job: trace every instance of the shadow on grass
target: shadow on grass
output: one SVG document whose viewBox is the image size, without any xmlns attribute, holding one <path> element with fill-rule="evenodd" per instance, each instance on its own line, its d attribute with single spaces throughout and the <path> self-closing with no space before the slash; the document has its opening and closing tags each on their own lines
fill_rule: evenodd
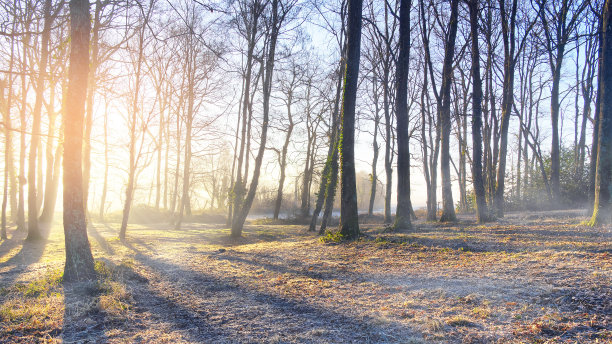
<svg viewBox="0 0 612 344">
<path fill-rule="evenodd" d="M 10 252 L 14 248 L 18 245 L 19 242 L 24 240 L 27 235 L 27 233 L 23 231 L 19 231 L 15 228 L 10 235 L 11 230 L 7 228 L 7 234 L 9 234 L 10 238 L 2 241 L 0 244 L 0 258 L 1 258 Z"/>
<path fill-rule="evenodd" d="M 83 283 L 64 284 L 64 318 L 62 332 L 62 340 L 67 343 L 85 343 L 89 342 L 102 343 L 107 341 L 106 331 L 108 325 L 105 319 L 106 317 L 104 312 L 95 309 L 96 305 L 99 301 L 99 296 L 96 287 L 96 282 L 81 282 Z"/>
<path fill-rule="evenodd" d="M 548 221 L 524 224 L 516 219 L 509 223 L 501 223 L 495 222 L 479 225 L 472 221 L 462 221 L 452 224 L 430 223 L 419 223 L 412 232 L 378 234 L 380 237 L 391 242 L 400 243 L 414 243 L 428 247 L 445 248 L 475 252 L 506 252 L 510 253 L 551 251 L 574 251 L 588 253 L 611 253 L 612 249 L 607 238 L 612 238 L 611 233 L 601 229 L 582 226 L 572 223 L 563 222 L 548 218 Z"/>
<path fill-rule="evenodd" d="M 180 291 L 181 299 L 191 307 L 176 302 L 160 294 L 149 284 L 145 293 L 139 293 L 139 302 L 146 308 L 181 328 L 189 328 L 190 339 L 196 341 L 205 341 L 254 342 L 269 341 L 271 336 L 288 339 L 288 336 L 297 336 L 309 329 L 317 329 L 335 337 L 326 338 L 320 337 L 316 340 L 347 342 L 381 342 L 389 339 L 383 332 L 389 329 L 377 324 L 376 320 L 366 316 L 351 316 L 330 309 L 308 304 L 302 300 L 289 298 L 265 291 L 252 289 L 244 286 L 233 276 L 221 277 L 186 269 L 178 265 L 148 256 L 129 245 L 125 245 L 135 252 L 134 260 L 166 277 L 170 285 Z M 337 333 L 343 333 L 343 338 L 336 337 Z M 197 298 L 197 305 L 191 298 Z M 405 330 L 412 332 L 407 326 Z M 192 296 L 185 299 L 184 295 Z"/>
<path fill-rule="evenodd" d="M 88 234 L 95 239 L 97 243 L 106 253 L 110 255 L 115 255 L 114 251 L 112 247 L 104 237 L 99 232 L 97 226 L 92 223 L 91 222 L 88 226 Z M 106 225 L 108 229 L 111 226 Z"/>
<path fill-rule="evenodd" d="M 281 274 L 291 274 L 314 279 L 323 280 L 330 280 L 334 279 L 339 280 L 343 280 L 343 274 L 337 270 L 329 269 L 329 271 L 322 270 L 321 266 L 317 266 L 310 271 L 311 266 L 305 266 L 301 261 L 295 260 L 289 261 L 285 260 L 283 265 L 259 261 L 263 258 L 273 258 L 275 257 L 256 255 L 246 252 L 240 252 L 232 251 L 231 253 L 227 253 L 213 255 L 209 255 L 207 258 L 222 261 L 226 261 L 236 263 L 242 263 L 257 269 L 261 268 Z M 298 268 L 289 267 L 294 266 Z"/>
<path fill-rule="evenodd" d="M 20 274 L 27 270 L 29 266 L 36 263 L 41 259 L 48 241 L 50 226 L 41 224 L 40 223 L 42 239 L 37 241 L 31 242 L 25 240 L 27 233 L 14 232 L 11 241 L 15 241 L 13 248 L 21 244 L 21 247 L 18 253 L 4 262 L 0 263 L 0 269 L 11 266 L 13 267 L 9 270 L 4 272 L 0 275 L 0 285 L 7 286 L 11 286 L 16 281 Z M 18 239 L 14 238 L 17 234 L 19 235 Z"/>
</svg>

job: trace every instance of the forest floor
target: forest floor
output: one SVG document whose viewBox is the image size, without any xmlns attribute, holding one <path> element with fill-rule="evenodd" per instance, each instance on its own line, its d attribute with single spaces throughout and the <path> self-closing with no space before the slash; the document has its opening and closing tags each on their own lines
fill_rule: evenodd
<svg viewBox="0 0 612 344">
<path fill-rule="evenodd" d="M 130 225 L 126 243 L 117 240 L 117 224 L 95 224 L 88 228 L 100 281 L 78 285 L 62 285 L 61 279 L 64 257 L 63 227 L 55 224 L 44 243 L 24 243 L 25 234 L 11 230 L 10 239 L 0 243 L 0 343 L 60 342 L 69 343 L 259 343 L 567 343 L 612 343 L 612 233 L 610 227 L 589 228 L 580 224 L 585 219 L 578 210 L 509 215 L 501 221 L 477 226 L 470 216 L 462 216 L 456 224 L 425 223 L 418 220 L 413 231 L 401 233 L 385 233 L 383 225 L 371 224 L 361 226 L 365 234 L 360 240 L 342 243 L 324 242 L 301 226 L 279 225 L 247 225 L 242 239 L 230 240 L 228 230 L 222 226 L 191 223 L 176 231 L 168 225 Z"/>
</svg>

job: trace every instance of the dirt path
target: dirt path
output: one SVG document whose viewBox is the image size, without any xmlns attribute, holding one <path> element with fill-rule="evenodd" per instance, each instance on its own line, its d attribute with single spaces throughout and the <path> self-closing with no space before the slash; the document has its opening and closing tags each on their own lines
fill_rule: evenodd
<svg viewBox="0 0 612 344">
<path fill-rule="evenodd" d="M 188 224 L 182 231 L 168 230 L 166 226 L 132 226 L 126 245 L 115 239 L 116 226 L 96 225 L 90 229 L 95 256 L 113 271 L 114 280 L 109 285 L 110 302 L 101 296 L 90 296 L 62 288 L 57 307 L 50 307 L 49 312 L 57 312 L 57 320 L 29 331 L 15 331 L 16 324 L 0 324 L 0 342 L 36 341 L 44 329 L 49 341 L 79 342 L 256 343 L 397 343 L 460 342 L 473 343 L 542 341 L 555 342 L 612 342 L 612 252 L 610 228 L 584 228 L 575 213 L 510 215 L 504 222 L 479 227 L 467 219 L 453 226 L 420 223 L 415 231 L 408 233 L 382 233 L 377 225 L 365 225 L 366 238 L 349 244 L 322 243 L 299 226 L 249 226 L 243 239 L 230 242 L 226 229 L 210 225 Z M 12 244 L 0 248 L 0 282 L 2 286 L 39 278 L 51 269 L 61 267 L 61 231 L 55 227 L 39 259 L 18 260 L 28 255 L 16 238 Z M 21 294 L 9 290 L 0 294 L 0 300 L 5 308 Z M 52 292 L 46 303 L 53 305 Z M 41 247 L 28 247 L 35 253 Z"/>
</svg>

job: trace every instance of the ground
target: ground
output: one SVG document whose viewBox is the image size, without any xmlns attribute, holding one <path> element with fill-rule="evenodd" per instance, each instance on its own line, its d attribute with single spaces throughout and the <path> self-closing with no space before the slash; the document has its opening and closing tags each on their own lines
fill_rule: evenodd
<svg viewBox="0 0 612 344">
<path fill-rule="evenodd" d="M 46 243 L 24 243 L 25 234 L 11 230 L 11 239 L 0 243 L 0 343 L 37 342 L 94 343 L 240 343 L 369 343 L 612 343 L 612 233 L 609 227 L 590 228 L 581 224 L 586 218 L 580 210 L 512 215 L 492 224 L 476 225 L 470 216 L 460 216 L 460 222 L 448 225 L 418 221 L 413 231 L 401 233 L 387 232 L 382 224 L 362 225 L 364 236 L 356 242 L 325 242 L 299 225 L 248 224 L 242 238 L 233 241 L 223 226 L 188 223 L 180 231 L 167 224 L 130 226 L 126 243 L 117 240 L 118 224 L 93 224 L 88 228 L 100 281 L 76 285 L 61 284 L 64 239 L 61 225 L 52 226 Z"/>
</svg>

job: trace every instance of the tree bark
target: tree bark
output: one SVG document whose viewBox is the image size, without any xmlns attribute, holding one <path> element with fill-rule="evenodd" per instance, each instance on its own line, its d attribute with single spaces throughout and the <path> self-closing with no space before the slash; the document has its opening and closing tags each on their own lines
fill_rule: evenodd
<svg viewBox="0 0 612 344">
<path fill-rule="evenodd" d="M 399 39 L 399 54 L 396 67 L 396 123 L 398 151 L 397 166 L 398 173 L 397 202 L 396 215 L 394 225 L 394 229 L 412 229 L 410 207 L 410 168 L 409 135 L 408 130 L 409 123 L 407 97 L 408 75 L 410 52 L 410 12 L 411 0 L 400 0 Z"/>
<path fill-rule="evenodd" d="M 360 55 L 363 0 L 348 0 L 347 31 L 347 54 L 344 89 L 341 114 L 341 136 L 339 144 L 340 149 L 341 193 L 341 212 L 340 233 L 344 238 L 351 239 L 358 237 L 359 233 L 356 182 L 354 156 L 355 110 L 358 81 Z"/>
<path fill-rule="evenodd" d="M 70 18 L 71 44 L 69 75 L 68 96 L 64 98 L 67 102 L 64 119 L 65 137 L 63 184 L 63 213 L 66 254 L 66 261 L 63 278 L 65 282 L 72 282 L 95 279 L 94 263 L 87 235 L 86 221 L 84 209 L 82 183 L 82 159 L 83 121 L 89 63 L 89 34 L 90 30 L 89 9 L 89 2 L 85 0 L 70 0 Z"/>
<path fill-rule="evenodd" d="M 489 220 L 489 216 L 486 201 L 486 197 L 482 172 L 482 138 L 481 134 L 482 120 L 482 83 L 480 75 L 480 59 L 478 37 L 478 0 L 469 0 L 468 4 L 470 15 L 472 59 L 472 76 L 473 80 L 472 105 L 472 142 L 473 146 L 472 163 L 472 175 L 474 190 L 476 201 L 476 215 L 478 223 L 483 223 Z"/>
<path fill-rule="evenodd" d="M 612 0 L 606 0 L 604 6 L 602 13 L 603 19 L 603 37 L 602 42 L 599 75 L 600 89 L 601 93 L 599 113 L 600 111 L 599 144 L 596 173 L 596 190 L 595 194 L 593 214 L 589 223 L 591 225 L 596 225 L 602 223 L 610 223 L 612 220 L 612 191 L 610 187 L 612 180 L 612 112 Z"/>
<path fill-rule="evenodd" d="M 441 165 L 442 187 L 443 209 L 442 215 L 440 219 L 441 222 L 448 222 L 456 220 L 452 191 L 450 168 L 450 134 L 451 130 L 450 109 L 450 89 L 453 75 L 453 66 L 452 66 L 455 44 L 458 22 L 458 6 L 459 0 L 451 0 L 451 12 L 448 37 L 445 43 L 445 52 L 442 76 L 443 77 L 440 95 L 442 99 L 442 105 L 439 111 L 440 115 L 441 137 Z"/>
</svg>

